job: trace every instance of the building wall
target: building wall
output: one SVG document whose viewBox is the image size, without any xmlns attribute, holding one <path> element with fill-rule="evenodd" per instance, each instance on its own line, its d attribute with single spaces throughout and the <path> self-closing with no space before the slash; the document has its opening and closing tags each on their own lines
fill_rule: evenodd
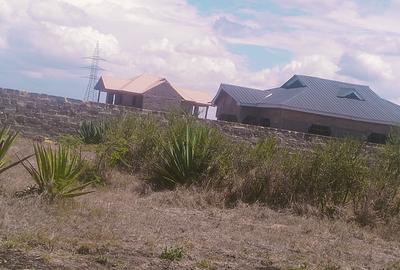
<svg viewBox="0 0 400 270">
<path fill-rule="evenodd" d="M 231 116 L 236 118 L 238 122 L 241 122 L 240 115 L 241 109 L 237 104 L 235 100 L 224 92 L 222 92 L 217 101 L 215 104 L 217 107 L 216 116 L 218 120 L 227 120 L 226 118 L 227 116 Z"/>
<path fill-rule="evenodd" d="M 371 133 L 386 134 L 390 132 L 391 126 L 346 119 L 326 116 L 284 109 L 245 107 L 240 107 L 232 97 L 223 92 L 220 96 L 216 103 L 217 107 L 217 113 L 216 115 L 218 120 L 227 120 L 220 117 L 225 114 L 237 116 L 238 122 L 250 124 L 260 124 L 260 120 L 269 119 L 269 126 L 274 128 L 290 130 L 307 133 L 312 124 L 330 127 L 332 134 L 330 135 L 340 137 L 350 136 L 363 137 L 368 137 Z M 250 122 L 255 120 L 255 123 Z"/>
<path fill-rule="evenodd" d="M 242 107 L 240 110 L 240 120 L 242 123 L 247 116 L 254 116 L 258 121 L 262 118 L 270 119 L 270 126 L 274 128 L 284 129 L 307 133 L 312 124 L 317 125 L 326 126 L 330 128 L 333 136 L 342 137 L 349 136 L 364 137 L 368 137 L 371 133 L 386 134 L 390 133 L 391 126 L 360 121 L 346 119 L 326 116 L 284 109 L 255 108 L 249 107 Z"/>
<path fill-rule="evenodd" d="M 178 108 L 182 105 L 181 104 L 182 98 L 169 83 L 166 82 L 154 87 L 143 94 L 143 108 L 150 110 L 166 111 Z"/>
</svg>

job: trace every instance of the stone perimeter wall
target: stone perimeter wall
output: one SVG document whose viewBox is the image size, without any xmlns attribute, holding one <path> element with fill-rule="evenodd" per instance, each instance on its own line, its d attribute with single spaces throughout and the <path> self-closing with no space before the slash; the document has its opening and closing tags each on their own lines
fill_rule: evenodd
<svg viewBox="0 0 400 270">
<path fill-rule="evenodd" d="M 82 120 L 106 119 L 112 117 L 129 113 L 145 116 L 150 115 L 162 118 L 165 114 L 161 112 L 145 110 L 129 107 L 99 103 L 85 102 L 79 100 L 61 97 L 15 90 L 0 88 L 0 122 L 2 126 L 9 126 L 15 130 L 19 130 L 24 137 L 45 137 L 54 138 L 60 135 L 74 133 Z M 201 120 L 219 129 L 226 134 L 239 140 L 243 140 L 254 142 L 259 138 L 272 136 L 277 138 L 281 145 L 291 148 L 307 148 L 314 144 L 320 144 L 325 142 L 328 138 L 326 137 L 291 131 L 275 129 L 221 121 Z M 369 145 L 368 148 L 376 148 L 376 145 Z"/>
</svg>

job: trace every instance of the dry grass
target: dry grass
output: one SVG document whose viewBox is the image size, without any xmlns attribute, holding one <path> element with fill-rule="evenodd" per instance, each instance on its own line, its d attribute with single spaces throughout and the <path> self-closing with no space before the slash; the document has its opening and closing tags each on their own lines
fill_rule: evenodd
<svg viewBox="0 0 400 270">
<path fill-rule="evenodd" d="M 400 269 L 400 240 L 383 240 L 378 229 L 361 228 L 350 222 L 298 216 L 289 213 L 280 213 L 261 206 L 240 205 L 233 209 L 224 209 L 220 196 L 216 194 L 184 189 L 165 192 L 152 192 L 136 177 L 114 172 L 109 185 L 96 188 L 96 192 L 83 197 L 50 205 L 35 197 L 14 198 L 13 193 L 23 189 L 32 182 L 22 168 L 18 167 L 0 176 L 0 268 L 21 269 L 25 268 L 50 269 L 252 269 Z M 171 261 L 159 258 L 166 247 L 183 248 L 183 260 Z M 21 138 L 12 151 L 30 152 L 30 142 Z"/>
</svg>

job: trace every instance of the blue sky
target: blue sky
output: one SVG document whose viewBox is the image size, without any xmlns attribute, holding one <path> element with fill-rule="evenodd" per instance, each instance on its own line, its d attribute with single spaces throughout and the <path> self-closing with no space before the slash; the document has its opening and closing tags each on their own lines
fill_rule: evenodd
<svg viewBox="0 0 400 270">
<path fill-rule="evenodd" d="M 130 0 L 39 0 L 35 1 L 17 0 L 0 0 L 0 87 L 14 88 L 78 98 L 82 98 L 86 87 L 88 71 L 80 67 L 90 64 L 83 57 L 91 55 L 98 40 L 101 47 L 101 56 L 108 60 L 101 65 L 107 70 L 102 73 L 122 77 L 132 77 L 146 72 L 167 78 L 176 86 L 207 92 L 212 96 L 221 82 L 265 89 L 282 84 L 294 74 L 304 74 L 370 85 L 378 94 L 395 102 L 400 103 L 400 94 L 397 87 L 400 83 L 396 71 L 400 70 L 400 30 L 398 26 L 399 0 L 369 1 L 332 0 L 328 1 L 310 0 Z"/>
</svg>

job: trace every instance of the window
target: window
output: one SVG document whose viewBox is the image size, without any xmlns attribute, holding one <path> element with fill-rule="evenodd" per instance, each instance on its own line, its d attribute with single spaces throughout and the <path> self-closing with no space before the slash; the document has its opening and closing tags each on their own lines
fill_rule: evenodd
<svg viewBox="0 0 400 270">
<path fill-rule="evenodd" d="M 368 142 L 380 144 L 385 144 L 387 139 L 387 135 L 378 133 L 372 133 L 368 136 L 367 140 Z"/>
<path fill-rule="evenodd" d="M 295 80 L 291 80 L 286 83 L 281 87 L 287 89 L 298 88 L 304 87 L 307 85 L 305 85 L 298 79 L 293 79 Z"/>
<path fill-rule="evenodd" d="M 261 118 L 259 122 L 259 125 L 265 127 L 270 127 L 270 119 L 266 118 Z"/>
<path fill-rule="evenodd" d="M 235 115 L 225 114 L 221 114 L 220 116 L 219 114 L 218 120 L 230 122 L 237 122 L 237 117 Z"/>
<path fill-rule="evenodd" d="M 337 97 L 342 98 L 352 99 L 355 100 L 366 100 L 355 90 L 357 89 L 351 88 L 340 88 L 340 90 L 338 92 Z"/>
<path fill-rule="evenodd" d="M 308 133 L 313 134 L 326 136 L 330 136 L 331 135 L 331 131 L 330 127 L 321 125 L 318 125 L 312 124 L 308 130 Z"/>
<path fill-rule="evenodd" d="M 242 123 L 252 125 L 257 125 L 257 118 L 253 116 L 246 116 L 242 122 Z"/>
<path fill-rule="evenodd" d="M 136 102 L 137 98 L 135 95 L 133 95 L 131 101 L 131 106 L 135 106 L 134 107 L 136 106 Z"/>
</svg>

